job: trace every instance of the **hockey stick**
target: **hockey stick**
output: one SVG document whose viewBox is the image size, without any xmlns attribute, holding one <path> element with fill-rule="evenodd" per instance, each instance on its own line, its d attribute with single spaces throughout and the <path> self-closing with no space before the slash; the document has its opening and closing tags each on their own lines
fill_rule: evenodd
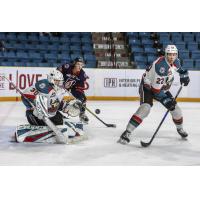
<svg viewBox="0 0 200 200">
<path fill-rule="evenodd" d="M 140 142 L 142 147 L 146 147 L 150 146 L 155 137 L 164 121 L 166 118 L 169 112 L 169 111 L 168 109 L 161 121 L 155 132 L 151 138 L 149 142 L 144 142 L 142 141 Z M 183 85 L 181 85 L 174 99 L 174 102 L 176 100 L 182 89 Z"/>
<path fill-rule="evenodd" d="M 45 116 L 44 115 L 43 120 L 48 127 L 55 133 L 56 142 L 60 144 L 64 144 L 68 143 L 68 139 L 66 138 L 64 138 L 64 136 L 60 131 L 48 117 Z M 32 107 L 32 108 L 36 109 L 36 106 L 22 93 L 20 89 L 18 89 L 16 85 L 5 76 L 4 76 L 5 78 L 16 90 L 17 91 L 19 92 L 22 97 L 23 95 L 23 97 Z M 65 140 L 67 141 L 64 141 Z"/>
<path fill-rule="evenodd" d="M 105 122 L 93 113 L 90 109 L 85 106 L 85 109 L 92 115 L 107 127 L 109 127 L 116 128 L 116 124 L 109 124 Z M 76 99 L 72 94 L 72 93 L 67 90 L 65 91 L 71 96 Z"/>
</svg>

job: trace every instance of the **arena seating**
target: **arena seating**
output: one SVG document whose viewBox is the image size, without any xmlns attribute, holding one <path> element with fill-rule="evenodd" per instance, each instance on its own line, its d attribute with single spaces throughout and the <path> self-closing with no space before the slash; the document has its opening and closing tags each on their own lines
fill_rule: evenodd
<svg viewBox="0 0 200 200">
<path fill-rule="evenodd" d="M 59 65 L 64 62 L 70 62 L 76 57 L 80 56 L 84 57 L 86 63 L 86 67 L 96 67 L 96 58 L 94 54 L 92 38 L 91 32 L 66 32 L 59 35 L 50 34 L 46 33 L 39 33 L 35 32 L 31 33 L 25 33 L 21 32 L 17 33 L 12 32 L 10 33 L 6 33 L 0 32 L 0 40 L 5 48 L 0 50 L 0 66 L 17 66 L 54 67 Z"/>
<path fill-rule="evenodd" d="M 12 66 L 43 67 L 55 67 L 65 62 L 71 62 L 75 57 L 82 56 L 86 62 L 86 67 L 91 68 L 97 67 L 97 58 L 95 54 L 92 36 L 92 32 L 63 32 L 58 35 L 46 33 L 30 32 L 26 33 L 22 32 L 14 33 L 15 32 L 8 33 L 4 32 L 0 32 L 0 66 Z M 200 70 L 200 32 L 159 32 L 155 33 L 145 32 L 127 32 L 123 40 L 127 40 L 127 45 L 130 52 L 130 60 L 134 68 L 143 69 L 150 65 L 158 56 L 163 55 L 164 48 L 169 44 L 175 44 L 179 50 L 179 57 L 184 68 L 187 68 L 191 70 Z"/>
<path fill-rule="evenodd" d="M 176 32 L 162 32 L 154 33 L 154 37 L 152 37 L 152 33 L 146 32 L 141 33 L 133 32 L 126 33 L 129 47 L 131 55 L 131 61 L 135 64 L 137 68 L 146 68 L 146 66 L 150 65 L 154 59 L 162 54 L 167 44 L 175 44 L 179 51 L 179 57 L 184 68 L 192 70 L 200 70 L 200 33 L 194 32 L 182 32 L 184 33 Z M 157 44 L 161 44 L 161 48 Z"/>
</svg>

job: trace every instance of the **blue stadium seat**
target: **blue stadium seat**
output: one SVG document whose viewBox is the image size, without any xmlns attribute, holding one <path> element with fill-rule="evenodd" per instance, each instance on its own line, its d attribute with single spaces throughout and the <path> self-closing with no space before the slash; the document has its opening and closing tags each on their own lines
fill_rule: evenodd
<svg viewBox="0 0 200 200">
<path fill-rule="evenodd" d="M 187 50 L 182 50 L 178 51 L 179 53 L 179 58 L 182 59 L 189 59 L 190 55 L 189 57 L 189 51 Z"/>
<path fill-rule="evenodd" d="M 69 60 L 70 62 L 71 58 L 69 54 L 58 54 L 58 59 L 61 60 Z"/>
<path fill-rule="evenodd" d="M 51 42 L 55 43 L 60 41 L 60 38 L 58 37 L 50 36 L 49 39 Z"/>
<path fill-rule="evenodd" d="M 82 37 L 86 37 L 84 36 L 91 37 L 92 36 L 91 32 L 82 32 L 80 33 Z"/>
<path fill-rule="evenodd" d="M 144 49 L 145 53 L 149 55 L 150 53 L 152 55 L 156 55 L 157 51 L 155 48 L 149 47 L 145 47 Z"/>
<path fill-rule="evenodd" d="M 149 32 L 139 32 L 139 36 L 142 38 L 150 38 L 150 34 L 152 33 Z"/>
<path fill-rule="evenodd" d="M 93 52 L 93 47 L 90 45 L 86 45 L 82 46 L 82 51 L 86 53 L 89 52 Z"/>
<path fill-rule="evenodd" d="M 85 38 L 81 38 L 81 41 L 84 45 L 85 43 L 88 44 L 86 43 L 92 44 L 92 39 L 87 37 L 83 37 Z"/>
<path fill-rule="evenodd" d="M 48 50 L 47 47 L 47 45 L 43 44 L 37 44 L 39 45 L 35 45 L 38 50 Z"/>
<path fill-rule="evenodd" d="M 48 61 L 53 62 L 51 61 L 56 61 L 57 59 L 57 55 L 48 53 L 47 52 L 44 56 L 44 58 Z"/>
<path fill-rule="evenodd" d="M 196 42 L 188 42 L 187 46 L 188 50 L 193 51 L 199 50 L 198 49 L 198 43 Z"/>
<path fill-rule="evenodd" d="M 151 64 L 159 57 L 155 56 L 151 56 L 147 55 L 147 61 L 150 65 Z"/>
<path fill-rule="evenodd" d="M 9 61 L 5 62 L 1 62 L 0 65 L 3 66 L 13 66 L 13 62 Z"/>
<path fill-rule="evenodd" d="M 192 53 L 191 58 L 196 60 L 200 59 L 200 51 L 192 51 Z"/>
<path fill-rule="evenodd" d="M 136 47 L 132 46 L 131 48 L 131 52 L 135 54 L 133 55 L 140 55 L 144 53 L 144 49 L 141 47 Z"/>
<path fill-rule="evenodd" d="M 71 44 L 76 44 L 76 43 L 80 44 L 81 43 L 81 39 L 77 37 L 72 37 L 70 40 Z"/>
<path fill-rule="evenodd" d="M 138 62 L 136 63 L 137 65 L 137 69 L 146 69 L 148 65 L 147 64 L 146 62 Z"/>
<path fill-rule="evenodd" d="M 58 50 L 58 46 L 60 45 L 54 44 L 50 44 L 52 45 L 47 45 L 47 49 L 50 50 Z"/>
<path fill-rule="evenodd" d="M 200 59 L 196 59 L 198 60 L 195 60 L 195 68 L 200 69 Z"/>
<path fill-rule="evenodd" d="M 96 59 L 95 55 L 91 54 L 84 54 L 84 60 L 86 60 L 86 62 L 91 61 L 96 61 Z"/>
<path fill-rule="evenodd" d="M 96 68 L 96 61 L 89 61 L 87 62 L 86 63 L 85 68 Z"/>
<path fill-rule="evenodd" d="M 67 32 L 63 33 L 63 35 L 69 37 L 70 38 L 75 37 L 79 37 L 80 39 L 81 35 L 81 32 Z"/>
<path fill-rule="evenodd" d="M 38 67 L 38 63 L 32 62 L 27 62 L 26 61 L 25 66 L 30 67 Z"/>
<path fill-rule="evenodd" d="M 153 45 L 153 41 L 149 39 L 142 39 L 141 41 L 144 46 L 148 47 L 152 47 Z"/>
<path fill-rule="evenodd" d="M 194 35 L 192 34 L 190 35 L 185 35 L 184 37 L 184 41 L 187 42 L 194 42 Z"/>
<path fill-rule="evenodd" d="M 49 36 L 39 36 L 38 40 L 39 38 L 39 41 L 44 42 L 49 42 L 50 40 Z"/>
<path fill-rule="evenodd" d="M 29 52 L 29 54 L 28 52 L 29 58 L 36 59 L 42 59 L 42 55 L 39 53 L 33 53 Z"/>
<path fill-rule="evenodd" d="M 6 37 L 5 33 L 1 32 L 0 33 L 0 40 L 5 40 L 6 38 Z"/>
<path fill-rule="evenodd" d="M 70 43 L 70 39 L 67 37 L 61 37 L 60 40 L 60 42 L 64 43 L 68 43 L 69 44 Z"/>
<path fill-rule="evenodd" d="M 31 44 L 27 44 L 21 45 L 23 44 L 18 44 L 19 46 L 17 47 L 20 48 L 18 47 L 23 48 L 29 50 L 30 49 L 35 50 L 39 50 L 38 46 L 36 45 Z M 17 45 L 17 44 L 16 44 L 16 45 Z"/>
<path fill-rule="evenodd" d="M 79 48 L 79 50 L 71 50 L 70 53 L 73 54 L 82 54 L 82 52 Z"/>
<path fill-rule="evenodd" d="M 179 50 L 185 50 L 186 48 L 186 43 L 184 41 L 180 41 L 178 42 L 174 42 L 174 43 L 178 49 Z"/>
<path fill-rule="evenodd" d="M 18 41 L 27 41 L 28 39 L 26 35 L 18 35 L 17 38 Z"/>
<path fill-rule="evenodd" d="M 15 33 L 7 33 L 6 38 L 8 40 L 17 40 L 17 37 Z"/>
<path fill-rule="evenodd" d="M 70 51 L 70 46 L 65 44 L 64 45 L 60 45 L 58 48 L 58 50 L 65 51 Z"/>
<path fill-rule="evenodd" d="M 28 38 L 29 41 L 39 41 L 39 37 L 35 35 L 29 35 Z"/>
<path fill-rule="evenodd" d="M 168 34 L 162 34 L 164 35 L 160 35 L 159 41 L 162 43 L 163 42 L 167 42 L 172 41 L 170 39 L 170 35 Z"/>
<path fill-rule="evenodd" d="M 145 56 L 134 56 L 134 60 L 132 61 L 139 62 L 145 62 L 146 64 L 147 60 L 147 57 Z"/>
<path fill-rule="evenodd" d="M 137 39 L 129 39 L 129 44 L 132 46 L 136 46 L 141 45 L 141 40 Z"/>
<path fill-rule="evenodd" d="M 192 69 L 194 66 L 193 59 L 185 59 L 184 61 L 183 59 L 182 66 L 183 64 L 183 68 L 188 69 Z"/>
<path fill-rule="evenodd" d="M 16 58 L 16 54 L 13 52 L 3 52 L 3 56 L 6 58 L 12 59 L 10 58 Z"/>
<path fill-rule="evenodd" d="M 21 52 L 17 52 L 16 54 L 17 58 L 28 59 L 29 57 L 29 55 L 28 54 L 24 52 L 25 53 Z"/>
<path fill-rule="evenodd" d="M 76 50 L 81 50 L 81 46 L 77 45 L 71 45 L 70 48 L 71 51 Z"/>
<path fill-rule="evenodd" d="M 26 66 L 25 62 L 15 62 L 14 61 L 13 66 L 22 67 Z"/>
<path fill-rule="evenodd" d="M 138 32 L 127 32 L 126 35 L 130 38 L 131 36 L 135 36 L 133 37 L 138 38 L 139 35 Z"/>
<path fill-rule="evenodd" d="M 48 63 L 38 63 L 38 67 L 50 67 L 50 64 Z"/>
<path fill-rule="evenodd" d="M 170 33 L 172 34 L 171 38 L 172 42 L 178 42 L 183 41 L 182 38 L 182 34 L 180 33 Z"/>
</svg>

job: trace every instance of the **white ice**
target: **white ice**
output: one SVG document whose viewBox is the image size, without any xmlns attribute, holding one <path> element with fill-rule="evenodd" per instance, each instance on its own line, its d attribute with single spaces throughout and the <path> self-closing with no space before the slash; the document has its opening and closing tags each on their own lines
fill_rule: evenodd
<svg viewBox="0 0 200 200">
<path fill-rule="evenodd" d="M 166 111 L 159 103 L 155 103 L 148 118 L 138 128 L 134 133 L 131 144 L 123 145 L 116 143 L 119 137 L 124 130 L 128 121 L 137 108 L 139 104 L 138 102 L 108 101 L 88 101 L 88 106 L 93 112 L 97 107 L 102 111 L 98 116 L 108 123 L 116 123 L 118 128 L 107 128 L 95 118 L 88 113 L 90 120 L 89 125 L 85 126 L 85 131 L 88 135 L 89 139 L 73 145 L 37 144 L 30 144 L 14 143 L 10 142 L 10 138 L 14 132 L 17 125 L 27 123 L 25 116 L 25 108 L 21 102 L 0 102 L 0 165 L 91 165 L 146 165 L 200 165 L 200 103 L 179 103 L 184 115 L 184 128 L 188 131 L 189 135 L 188 140 L 182 140 L 176 131 L 170 115 L 168 116 L 151 146 L 143 149 L 140 145 L 140 140 L 148 141 L 157 127 Z"/>
</svg>

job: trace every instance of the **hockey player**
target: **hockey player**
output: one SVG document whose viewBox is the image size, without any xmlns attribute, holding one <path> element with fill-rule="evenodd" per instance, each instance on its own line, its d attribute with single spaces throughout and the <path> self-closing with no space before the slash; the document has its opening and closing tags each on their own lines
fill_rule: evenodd
<svg viewBox="0 0 200 200">
<path fill-rule="evenodd" d="M 36 83 L 35 85 L 30 87 L 26 89 L 23 93 L 26 98 L 25 99 L 22 95 L 22 100 L 24 104 L 26 107 L 26 115 L 28 122 L 32 125 L 44 126 L 45 124 L 43 120 L 43 114 L 45 113 L 39 112 L 35 107 L 34 109 L 30 103 L 30 102 L 34 104 L 35 106 L 35 102 L 37 95 L 40 95 L 46 97 L 48 110 L 47 110 L 50 120 L 56 125 L 62 125 L 63 123 L 63 117 L 59 111 L 60 110 L 66 112 L 66 109 L 69 104 L 67 102 L 63 101 L 63 98 L 66 92 L 63 87 L 63 76 L 61 72 L 55 69 L 51 71 L 47 77 L 47 79 L 43 79 L 37 82 Z M 78 102 L 73 102 L 78 104 L 80 102 L 76 101 Z M 29 101 L 26 100 L 27 97 Z"/>
<path fill-rule="evenodd" d="M 145 73 L 143 74 L 139 90 L 140 98 L 140 106 L 130 119 L 125 131 L 123 133 L 118 141 L 118 142 L 122 144 L 126 144 L 130 142 L 131 135 L 133 132 L 142 122 L 148 115 L 153 105 L 153 99 L 159 101 L 164 107 L 170 111 L 173 121 L 175 124 L 178 133 L 184 138 L 188 136 L 187 132 L 183 128 L 183 118 L 181 110 L 177 103 L 174 99 L 172 95 L 169 90 L 174 78 L 174 71 L 178 72 L 180 76 L 180 83 L 187 87 L 190 81 L 188 71 L 182 68 L 181 67 L 180 62 L 178 58 L 178 51 L 175 45 L 168 45 L 165 50 L 165 56 L 159 57 L 151 66 L 147 68 Z"/>
<path fill-rule="evenodd" d="M 76 138 L 76 141 L 84 138 L 83 135 L 83 127 L 81 123 L 70 122 L 69 120 L 63 120 L 65 113 L 73 117 L 80 115 L 81 104 L 83 104 L 78 100 L 74 100 L 70 102 L 63 101 L 64 95 L 67 93 L 63 87 L 63 81 L 64 79 L 62 73 L 58 70 L 54 69 L 48 74 L 47 78 L 39 81 L 34 85 L 26 89 L 22 94 L 22 100 L 26 108 L 26 115 L 29 125 L 21 125 L 17 127 L 15 134 L 15 140 L 18 142 L 40 142 L 61 143 L 69 143 L 69 139 L 70 137 L 70 142 Z"/>
<path fill-rule="evenodd" d="M 85 95 L 84 90 L 87 90 L 89 87 L 88 83 L 85 81 L 90 77 L 88 77 L 83 69 L 84 64 L 84 60 L 80 57 L 76 57 L 78 58 L 75 58 L 72 64 L 66 63 L 58 67 L 57 69 L 63 74 L 64 78 L 64 88 L 71 92 L 74 97 L 82 102 L 82 106 L 81 111 L 79 117 L 82 122 L 87 124 L 89 121 L 89 119 L 85 113 L 85 109 L 86 103 L 87 100 Z"/>
</svg>

